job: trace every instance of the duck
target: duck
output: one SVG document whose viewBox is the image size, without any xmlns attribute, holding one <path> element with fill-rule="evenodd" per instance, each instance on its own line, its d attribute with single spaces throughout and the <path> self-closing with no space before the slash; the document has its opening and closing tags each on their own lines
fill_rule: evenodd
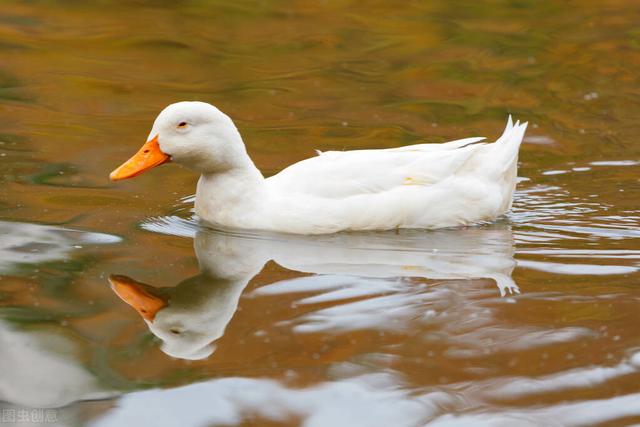
<svg viewBox="0 0 640 427">
<path fill-rule="evenodd" d="M 243 292 L 247 297 L 302 295 L 297 304 L 317 302 L 332 303 L 341 310 L 326 310 L 319 314 L 312 311 L 300 320 L 305 328 L 318 317 L 332 316 L 329 324 L 342 325 L 357 316 L 367 325 L 380 325 L 379 320 L 385 321 L 406 314 L 411 318 L 418 317 L 421 305 L 414 301 L 416 285 L 409 279 L 420 278 L 441 281 L 460 281 L 469 280 L 485 286 L 479 279 L 493 279 L 502 297 L 521 293 L 511 275 L 515 267 L 513 233 L 508 225 L 493 225 L 485 227 L 471 227 L 461 230 L 437 230 L 430 233 L 423 233 L 406 230 L 398 234 L 394 232 L 337 234 L 329 236 L 313 236 L 250 234 L 200 228 L 193 237 L 193 245 L 200 272 L 173 286 L 153 286 L 123 274 L 111 274 L 108 279 L 112 291 L 125 303 L 135 310 L 151 332 L 161 343 L 160 350 L 174 359 L 199 360 L 209 358 L 216 350 L 218 341 L 223 337 L 239 306 Z M 271 261 L 299 276 L 262 285 L 246 294 L 245 288 Z M 386 309 L 384 315 L 375 310 L 362 310 L 363 297 L 373 298 L 381 293 L 392 296 L 395 305 Z M 156 232 L 169 231 L 177 222 L 171 219 L 162 225 L 156 220 L 154 224 Z M 360 309 L 347 305 L 355 302 Z M 471 292 L 474 282 L 467 286 Z"/>
<path fill-rule="evenodd" d="M 317 156 L 300 161 L 267 178 L 259 170 L 249 156 L 242 138 L 232 119 L 213 105 L 198 101 L 182 101 L 167 106 L 156 118 L 146 142 L 139 151 L 110 174 L 110 179 L 115 181 L 134 177 L 150 169 L 169 162 L 180 164 L 200 174 L 196 190 L 194 207 L 196 215 L 206 224 L 236 229 L 259 230 L 296 234 L 329 234 L 344 231 L 411 229 L 434 229 L 475 225 L 492 221 L 510 211 L 517 178 L 517 166 L 519 149 L 528 123 L 513 122 L 510 115 L 504 133 L 493 143 L 484 142 L 485 138 L 473 137 L 437 144 L 428 143 L 391 148 L 317 152 Z"/>
</svg>

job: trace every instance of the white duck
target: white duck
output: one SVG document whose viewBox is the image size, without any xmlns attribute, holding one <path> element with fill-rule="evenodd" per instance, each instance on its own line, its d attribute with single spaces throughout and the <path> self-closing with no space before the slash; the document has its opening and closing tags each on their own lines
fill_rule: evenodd
<svg viewBox="0 0 640 427">
<path fill-rule="evenodd" d="M 206 222 L 227 227 L 304 234 L 322 234 L 348 230 L 384 230 L 402 228 L 418 228 L 431 229 L 475 224 L 495 219 L 510 209 L 516 183 L 518 150 L 528 123 L 512 125 L 510 118 L 502 136 L 493 144 L 479 143 L 485 138 L 469 138 L 441 144 L 422 144 L 390 149 L 325 152 L 290 166 L 274 176 L 265 179 L 248 156 L 243 140 L 231 119 L 212 105 L 201 102 L 180 102 L 168 106 L 156 118 L 147 142 L 133 157 L 110 174 L 112 180 L 129 178 L 168 161 L 174 161 L 201 173 L 197 188 L 195 203 L 196 214 Z"/>
</svg>

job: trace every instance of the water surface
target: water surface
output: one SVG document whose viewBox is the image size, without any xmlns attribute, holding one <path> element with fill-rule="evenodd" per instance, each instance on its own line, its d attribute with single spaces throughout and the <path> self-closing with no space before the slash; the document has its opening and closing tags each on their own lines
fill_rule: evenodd
<svg viewBox="0 0 640 427">
<path fill-rule="evenodd" d="M 10 414 L 49 415 L 48 424 L 101 426 L 302 425 L 310 426 L 533 425 L 628 425 L 640 423 L 640 272 L 640 147 L 638 143 L 640 108 L 640 12 L 633 1 L 544 2 L 524 1 L 370 3 L 336 2 L 80 2 L 6 1 L 0 9 L 0 384 L 0 406 Z M 319 150 L 389 147 L 475 136 L 498 137 L 509 113 L 531 124 L 520 155 L 520 179 L 512 213 L 491 225 L 458 230 L 355 233 L 309 238 L 201 229 L 192 218 L 191 204 L 197 176 L 171 164 L 124 183 L 108 183 L 107 174 L 142 145 L 156 113 L 170 102 L 188 99 L 212 102 L 234 118 L 256 163 L 267 176 Z M 142 292 L 145 307 L 136 303 L 126 289 Z"/>
</svg>

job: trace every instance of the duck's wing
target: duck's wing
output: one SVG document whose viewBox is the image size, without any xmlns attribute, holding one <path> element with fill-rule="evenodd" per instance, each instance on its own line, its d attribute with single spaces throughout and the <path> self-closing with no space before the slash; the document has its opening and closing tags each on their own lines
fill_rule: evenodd
<svg viewBox="0 0 640 427">
<path fill-rule="evenodd" d="M 421 144 L 401 147 L 392 149 L 319 152 L 318 156 L 294 164 L 267 180 L 268 184 L 279 191 L 328 198 L 341 198 L 363 194 L 379 193 L 407 185 L 430 186 L 453 176 L 468 173 L 484 173 L 485 168 L 489 176 L 497 165 L 499 170 L 508 163 L 512 163 L 511 157 L 516 156 L 526 126 L 513 125 L 511 117 L 502 136 L 493 145 L 480 142 L 485 138 L 469 138 L 441 144 Z M 497 179 L 492 176 L 488 179 Z"/>
<path fill-rule="evenodd" d="M 289 167 L 267 180 L 270 185 L 274 186 L 280 191 L 332 198 L 340 198 L 360 194 L 382 192 L 403 185 L 428 185 L 438 182 L 455 173 L 478 148 L 477 143 L 483 138 L 475 138 L 444 144 L 423 144 L 403 147 L 395 149 L 345 151 L 341 152 L 333 151 L 320 153 L 317 157 L 304 160 Z"/>
</svg>

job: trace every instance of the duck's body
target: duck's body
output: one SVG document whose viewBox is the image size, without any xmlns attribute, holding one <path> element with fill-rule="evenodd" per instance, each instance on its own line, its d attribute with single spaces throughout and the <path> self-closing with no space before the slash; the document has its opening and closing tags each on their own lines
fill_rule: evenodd
<svg viewBox="0 0 640 427">
<path fill-rule="evenodd" d="M 423 228 L 428 229 L 467 225 L 495 219 L 509 210 L 516 181 L 517 154 L 524 130 L 524 125 L 508 127 L 502 138 L 493 144 L 478 143 L 484 138 L 472 138 L 441 144 L 421 144 L 393 149 L 326 152 L 292 165 L 266 180 L 253 168 L 242 172 L 234 170 L 227 173 L 203 174 L 198 184 L 195 205 L 197 215 L 206 221 L 225 226 L 305 234 L 320 234 L 348 230 L 383 230 L 401 228 Z"/>
<path fill-rule="evenodd" d="M 485 138 L 471 138 L 440 144 L 422 144 L 391 149 L 326 152 L 292 165 L 272 177 L 265 179 L 248 156 L 239 133 L 229 118 L 214 107 L 203 103 L 178 103 L 168 107 L 159 115 L 150 136 L 161 152 L 201 172 L 195 203 L 196 214 L 204 221 L 227 227 L 305 234 L 322 234 L 348 230 L 384 230 L 402 228 L 421 228 L 430 229 L 469 225 L 492 220 L 509 211 L 516 182 L 518 150 L 527 125 L 513 124 L 510 119 L 502 136 L 492 144 L 480 143 Z M 194 123 L 191 135 L 176 130 L 175 135 L 162 135 L 175 126 L 185 123 Z M 126 178 L 140 172 L 121 171 L 129 162 L 112 174 L 112 179 Z"/>
</svg>

